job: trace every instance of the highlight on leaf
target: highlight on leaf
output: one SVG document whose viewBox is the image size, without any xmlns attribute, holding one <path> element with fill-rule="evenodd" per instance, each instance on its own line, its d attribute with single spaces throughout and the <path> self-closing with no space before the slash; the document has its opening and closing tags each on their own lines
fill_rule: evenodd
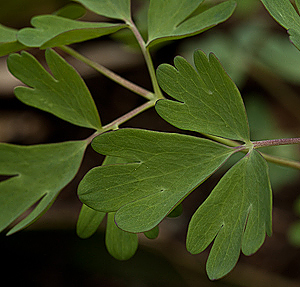
<svg viewBox="0 0 300 287">
<path fill-rule="evenodd" d="M 45 55 L 47 63 L 53 75 L 49 74 L 41 64 L 30 54 L 25 51 L 20 54 L 14 54 L 10 55 L 7 61 L 8 67 L 11 73 L 29 87 L 19 87 L 15 88 L 15 94 L 18 99 L 26 104 L 53 114 L 62 119 L 76 125 L 97 130 L 101 128 L 101 123 L 97 109 L 90 93 L 83 80 L 76 70 L 54 51 L 48 48 Z"/>
<path fill-rule="evenodd" d="M 88 206 L 96 210 L 104 212 L 116 212 L 115 219 L 118 227 L 126 231 L 135 233 L 148 231 L 158 225 L 186 196 L 224 163 L 236 150 L 205 139 L 183 135 L 135 129 L 122 129 L 100 135 L 93 140 L 92 147 L 99 153 L 125 159 L 127 163 L 104 165 L 95 168 L 89 171 L 80 183 L 78 189 L 78 194 L 81 201 Z"/>
<path fill-rule="evenodd" d="M 232 270 L 237 262 L 241 250 L 246 255 L 250 255 L 257 251 L 263 243 L 265 238 L 266 233 L 271 237 L 272 229 L 271 223 L 272 201 L 272 194 L 269 179 L 267 162 L 256 150 L 252 150 L 242 159 L 231 168 L 222 178 L 209 196 L 193 215 L 189 225 L 187 237 L 187 249 L 193 254 L 197 254 L 205 250 L 212 241 L 214 242 L 207 261 L 207 272 L 210 279 L 218 279 L 224 276 Z"/>
<path fill-rule="evenodd" d="M 210 54 L 208 58 L 202 51 L 198 50 L 194 53 L 195 70 L 184 58 L 178 56 L 174 60 L 175 67 L 167 64 L 160 65 L 157 70 L 157 76 L 159 84 L 163 90 L 177 101 L 169 100 L 159 100 L 156 105 L 156 110 L 161 117 L 168 122 L 178 128 L 216 136 L 248 142 L 250 141 L 249 128 L 245 108 L 240 93 L 236 86 L 225 71 L 214 54 Z"/>
</svg>

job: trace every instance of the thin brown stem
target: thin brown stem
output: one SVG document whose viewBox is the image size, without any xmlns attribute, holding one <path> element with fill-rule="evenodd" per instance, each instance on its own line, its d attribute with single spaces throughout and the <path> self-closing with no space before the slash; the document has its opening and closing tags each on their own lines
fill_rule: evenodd
<svg viewBox="0 0 300 287">
<path fill-rule="evenodd" d="M 259 141 L 255 141 L 251 143 L 254 145 L 254 148 L 257 148 L 269 146 L 287 145 L 292 144 L 300 144 L 300 138 L 285 138 L 281 139 L 265 140 Z"/>
</svg>

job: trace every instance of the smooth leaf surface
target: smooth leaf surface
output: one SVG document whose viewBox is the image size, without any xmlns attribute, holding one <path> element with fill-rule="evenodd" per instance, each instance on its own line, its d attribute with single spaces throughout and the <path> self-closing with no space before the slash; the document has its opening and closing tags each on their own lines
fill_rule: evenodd
<svg viewBox="0 0 300 287">
<path fill-rule="evenodd" d="M 67 18 L 53 15 L 40 15 L 32 18 L 31 23 L 35 28 L 25 28 L 20 30 L 17 35 L 17 38 L 21 43 L 30 47 L 39 47 L 43 49 L 51 47 L 55 47 L 84 41 L 96 38 L 113 33 L 128 26 L 125 24 L 100 23 L 94 22 L 84 22 L 68 19 Z"/>
<path fill-rule="evenodd" d="M 0 24 L 0 57 L 11 53 L 19 51 L 26 48 L 27 47 L 17 41 L 17 34 L 18 30 L 7 27 Z"/>
<path fill-rule="evenodd" d="M 0 207 L 1 211 L 0 222 L 0 232 L 4 229 L 28 209 L 36 203 L 38 204 L 28 216 L 10 230 L 9 234 L 16 232 L 25 227 L 33 222 L 48 209 L 57 196 L 61 189 L 67 185 L 73 178 L 79 169 L 85 149 L 88 144 L 84 141 L 75 141 L 63 143 L 27 146 L 22 146 L 0 143 L 0 175 L 13 176 L 6 180 L 0 182 Z"/>
<path fill-rule="evenodd" d="M 198 209 L 193 216 L 189 225 L 187 237 L 187 250 L 196 255 L 206 249 L 211 242 L 214 241 L 207 263 L 207 272 L 210 279 L 217 279 L 222 277 L 232 270 L 238 259 L 241 248 L 244 255 L 249 255 L 257 251 L 264 241 L 266 233 L 270 236 L 272 232 L 271 221 L 272 197 L 271 189 L 268 174 L 268 167 L 266 162 L 260 154 L 255 150 L 248 154 L 231 168 L 223 177 L 206 200 Z"/>
<path fill-rule="evenodd" d="M 149 239 L 156 239 L 158 237 L 159 233 L 159 226 L 157 226 L 152 229 L 148 231 L 144 232 L 144 235 Z"/>
<path fill-rule="evenodd" d="M 81 238 L 85 239 L 88 238 L 94 234 L 97 230 L 100 224 L 103 220 L 106 214 L 107 213 L 103 212 L 96 211 L 83 204 L 78 218 L 76 229 L 77 235 Z"/>
<path fill-rule="evenodd" d="M 78 194 L 81 201 L 95 210 L 106 212 L 116 212 L 115 219 L 118 227 L 124 230 L 135 233 L 147 231 L 153 228 L 179 203 L 197 186 L 215 171 L 235 150 L 205 139 L 183 135 L 134 129 L 122 129 L 102 134 L 94 139 L 92 146 L 96 151 L 102 154 L 123 158 L 127 160 L 128 164 L 119 164 L 97 167 L 88 172 L 78 187 Z"/>
<path fill-rule="evenodd" d="M 138 239 L 137 234 L 126 232 L 118 228 L 114 220 L 115 213 L 108 213 L 105 239 L 105 243 L 108 251 L 113 257 L 119 260 L 127 260 L 131 258 L 135 253 L 138 247 Z"/>
<path fill-rule="evenodd" d="M 60 16 L 66 18 L 75 20 L 80 18 L 86 14 L 86 9 L 81 5 L 77 3 L 70 3 L 53 13 L 53 15 Z"/>
<path fill-rule="evenodd" d="M 159 83 L 163 90 L 177 101 L 169 100 L 159 100 L 156 105 L 156 109 L 159 115 L 165 120 L 171 124 L 181 129 L 199 132 L 247 142 L 249 141 L 249 130 L 247 118 L 242 98 L 237 88 L 225 71 L 216 57 L 211 53 L 208 59 L 203 52 L 199 50 L 194 53 L 194 60 L 197 71 L 182 57 L 176 57 L 174 60 L 175 67 L 167 64 L 160 65 L 157 70 L 157 76 Z"/>
<path fill-rule="evenodd" d="M 100 15 L 111 18 L 123 20 L 131 20 L 130 0 L 73 0 L 80 3 L 90 10 Z"/>
<path fill-rule="evenodd" d="M 198 34 L 228 19 L 232 14 L 236 6 L 235 1 L 227 1 L 217 5 L 205 11 L 200 14 L 190 18 L 188 18 L 204 0 L 151 0 L 148 13 L 148 39 L 147 46 L 151 46 L 163 41 L 178 39 Z"/>
<path fill-rule="evenodd" d="M 261 0 L 261 1 L 272 17 L 282 26 L 287 29 L 289 34 L 290 34 L 290 38 L 294 45 L 300 50 L 300 17 L 296 11 L 292 4 L 289 0 Z M 296 6 L 299 8 L 299 1 Z"/>
<path fill-rule="evenodd" d="M 15 94 L 17 98 L 26 104 L 51 113 L 62 119 L 79 126 L 95 129 L 101 129 L 100 119 L 94 102 L 87 87 L 82 79 L 75 69 L 71 66 L 53 50 L 50 49 L 46 51 L 46 60 L 53 76 L 49 74 L 33 56 L 26 52 L 20 54 L 14 54 L 10 55 L 7 62 L 10 72 L 17 78 L 30 87 L 16 87 Z"/>
</svg>

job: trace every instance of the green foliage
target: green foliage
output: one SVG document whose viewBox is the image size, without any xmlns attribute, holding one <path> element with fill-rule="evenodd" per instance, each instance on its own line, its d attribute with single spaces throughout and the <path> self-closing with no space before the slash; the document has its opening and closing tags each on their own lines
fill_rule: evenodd
<svg viewBox="0 0 300 287">
<path fill-rule="evenodd" d="M 177 127 L 182 129 L 205 133 L 248 142 L 249 140 L 249 128 L 242 100 L 238 90 L 232 81 L 228 76 L 215 56 L 211 53 L 208 60 L 204 53 L 200 51 L 196 51 L 194 55 L 194 59 L 198 74 L 186 60 L 180 57 L 176 57 L 174 61 L 176 69 L 169 65 L 164 64 L 159 67 L 157 71 L 158 80 L 163 90 L 179 102 L 164 100 L 157 102 L 156 109 L 159 115 L 167 121 Z"/>
<path fill-rule="evenodd" d="M 58 16 L 52 15 L 42 15 L 32 18 L 31 23 L 35 28 L 25 28 L 20 31 L 17 36 L 19 42 L 29 47 L 39 47 L 42 49 L 64 45 L 68 45 L 73 43 L 80 42 L 96 38 L 113 33 L 123 28 L 127 27 L 127 25 L 123 24 L 101 23 L 85 22 L 73 20 Z"/>
<path fill-rule="evenodd" d="M 5 143 L 0 143 L 0 174 L 9 178 L 0 182 L 0 231 L 4 230 L 29 208 L 34 207 L 27 217 L 10 230 L 11 234 L 31 224 L 51 206 L 61 189 L 71 181 L 79 169 L 86 147 L 91 143 L 93 149 L 106 157 L 102 165 L 89 170 L 78 186 L 78 195 L 83 204 L 77 223 L 77 235 L 86 239 L 95 233 L 103 219 L 107 216 L 105 244 L 109 253 L 119 260 L 127 260 L 135 254 L 138 246 L 138 233 L 142 232 L 151 240 L 159 235 L 159 224 L 166 217 L 178 217 L 182 212 L 182 201 L 197 187 L 220 168 L 231 156 L 240 152 L 240 159 L 224 175 L 208 197 L 191 218 L 187 236 L 187 250 L 194 254 L 201 252 L 214 242 L 207 263 L 207 272 L 210 279 L 222 278 L 235 266 L 241 250 L 246 256 L 256 252 L 263 243 L 266 235 L 272 233 L 271 219 L 272 199 L 268 166 L 264 157 L 275 162 L 300 169 L 300 163 L 276 158 L 259 153 L 255 148 L 273 144 L 267 141 L 257 143 L 251 142 L 248 121 L 244 105 L 239 91 L 214 54 L 207 55 L 199 50 L 194 53 L 194 67 L 182 57 L 175 57 L 174 66 L 161 64 L 155 73 L 149 48 L 163 42 L 196 35 L 228 19 L 232 14 L 237 4 L 233 1 L 225 1 L 215 6 L 203 4 L 203 0 L 150 0 L 148 12 L 148 26 L 144 25 L 147 43 L 143 38 L 132 19 L 129 0 L 75 0 L 98 15 L 126 22 L 121 24 L 85 22 L 77 20 L 85 13 L 85 8 L 78 4 L 64 7 L 52 15 L 35 16 L 31 22 L 34 27 L 17 30 L 0 26 L 0 56 L 32 47 L 44 50 L 49 73 L 28 51 L 10 55 L 7 61 L 10 72 L 29 87 L 16 87 L 15 96 L 24 103 L 52 114 L 75 125 L 95 130 L 93 134 L 84 140 L 24 147 Z M 131 31 L 144 56 L 149 72 L 154 92 L 148 91 L 124 79 L 98 64 L 91 61 L 65 45 L 81 42 L 113 33 L 124 28 Z M 130 90 L 149 99 L 146 103 L 103 127 L 94 100 L 80 75 L 57 53 L 50 48 L 58 48 L 89 65 Z M 194 132 L 194 136 L 137 129 L 118 129 L 121 124 L 156 104 L 156 111 L 167 122 L 180 129 Z M 278 22 L 289 31 L 292 40 L 299 49 L 300 19 L 290 1 L 261 1 Z M 243 37 L 244 44 L 249 42 L 251 33 L 240 33 Z M 262 52 L 260 56 L 274 65 L 268 54 Z M 173 99 L 166 99 L 162 94 L 161 87 Z M 281 65 L 278 70 L 284 71 L 286 65 Z M 294 143 L 299 143 L 300 139 L 294 139 Z M 300 1 L 295 1 L 298 8 Z"/>
<path fill-rule="evenodd" d="M 126 260 L 132 257 L 136 251 L 138 246 L 138 241 L 137 234 L 126 232 L 122 230 L 117 227 L 114 221 L 114 213 L 108 213 L 106 233 L 105 241 L 107 249 L 111 255 L 120 260 Z"/>
<path fill-rule="evenodd" d="M 117 227 L 114 221 L 114 213 L 107 213 L 106 238 L 105 242 L 108 252 L 114 257 L 120 260 L 127 260 L 132 257 L 135 253 L 137 249 L 138 245 L 138 239 L 136 234 L 126 232 L 122 230 Z M 105 212 L 100 212 L 89 207 L 83 204 L 81 209 L 77 223 L 77 233 L 79 237 L 83 238 L 87 238 L 93 235 L 97 230 L 100 224 L 104 218 L 106 214 Z M 122 159 L 114 157 L 106 157 L 102 165 L 125 163 Z"/>
<path fill-rule="evenodd" d="M 258 250 L 264 241 L 266 232 L 270 236 L 272 232 L 271 221 L 271 209 L 272 199 L 270 183 L 268 177 L 268 167 L 265 161 L 259 153 L 255 150 L 250 152 L 246 156 L 232 167 L 223 177 L 203 204 L 198 209 L 193 216 L 190 223 L 187 238 L 187 249 L 194 254 L 199 253 L 206 249 L 211 242 L 214 241 L 207 263 L 207 272 L 210 279 L 217 279 L 227 274 L 236 264 L 241 248 L 245 255 L 250 255 Z"/>
<path fill-rule="evenodd" d="M 290 39 L 295 46 L 300 50 L 300 16 L 296 11 L 292 4 L 289 0 L 261 0 L 261 1 L 274 19 L 282 26 L 287 29 L 290 36 Z M 299 1 L 296 1 L 298 11 L 300 7 Z"/>
<path fill-rule="evenodd" d="M 75 0 L 75 1 L 80 3 L 85 6 L 85 7 L 98 14 L 104 16 L 111 18 L 118 19 L 126 21 L 131 19 L 130 2 L 130 0 L 100 0 L 102 1 L 94 0 Z"/>
<path fill-rule="evenodd" d="M 150 3 L 148 15 L 148 39 L 147 46 L 151 46 L 163 41 L 178 39 L 198 34 L 222 22 L 223 22 L 231 16 L 235 8 L 236 4 L 234 1 L 227 1 L 213 7 L 205 11 L 200 14 L 190 18 L 188 18 L 193 11 L 204 1 L 202 0 L 167 0 L 152 0 Z"/>
<path fill-rule="evenodd" d="M 27 47 L 17 41 L 17 32 L 19 32 L 15 29 L 9 28 L 4 26 L 0 24 L 0 57 L 6 55 L 10 53 L 19 51 L 26 48 Z"/>
<path fill-rule="evenodd" d="M 63 187 L 65 187 L 73 178 L 76 174 L 80 166 L 85 149 L 87 145 L 86 141 L 67 142 L 55 144 L 26 146 L 20 146 L 0 143 L 0 174 L 12 177 L 4 181 L 0 182 L 0 188 L 1 192 L 0 203 L 1 214 L 0 221 L 0 231 L 4 229 L 23 213 L 37 202 L 37 204 L 29 215 L 10 230 L 9 234 L 19 231 L 33 222 L 49 208 Z"/>
<path fill-rule="evenodd" d="M 53 13 L 54 15 L 63 17 L 75 20 L 76 19 L 80 18 L 85 15 L 86 11 L 86 9 L 82 6 L 79 4 L 75 3 L 71 3 L 63 7 L 57 11 Z"/>
<path fill-rule="evenodd" d="M 52 77 L 33 56 L 26 52 L 22 52 L 20 55 L 16 54 L 11 55 L 8 59 L 8 68 L 12 74 L 30 87 L 17 87 L 14 92 L 18 99 L 27 104 L 51 113 L 59 117 L 76 125 L 94 129 L 100 129 L 101 125 L 99 116 L 96 107 L 88 89 L 80 76 L 73 67 L 69 65 L 66 61 L 55 52 L 50 49 L 46 51 L 46 57 L 47 63 L 53 74 Z"/>
<path fill-rule="evenodd" d="M 77 234 L 80 238 L 85 239 L 91 237 L 97 230 L 100 224 L 103 220 L 106 214 L 105 212 L 99 212 L 94 210 L 83 204 L 79 215 L 76 228 Z"/>
<path fill-rule="evenodd" d="M 78 187 L 78 194 L 81 201 L 95 210 L 107 212 L 116 212 L 115 216 L 117 224 L 121 229 L 131 232 L 144 232 L 153 228 L 181 201 L 198 185 L 202 182 L 220 166 L 235 150 L 205 139 L 183 135 L 133 129 L 122 129 L 100 135 L 93 140 L 92 147 L 99 153 L 126 159 L 129 163 L 114 165 L 107 165 L 95 168 L 88 172 Z"/>
</svg>

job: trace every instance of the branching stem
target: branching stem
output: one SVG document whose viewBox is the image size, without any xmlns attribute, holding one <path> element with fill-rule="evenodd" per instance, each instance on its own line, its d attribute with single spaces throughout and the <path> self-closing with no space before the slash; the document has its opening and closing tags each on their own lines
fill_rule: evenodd
<svg viewBox="0 0 300 287">
<path fill-rule="evenodd" d="M 86 139 L 89 144 L 96 136 L 97 136 L 107 131 L 112 130 L 118 129 L 120 125 L 124 123 L 134 117 L 152 107 L 155 105 L 156 100 L 151 100 L 125 114 L 119 118 L 104 126 L 99 130 Z"/>
<path fill-rule="evenodd" d="M 127 80 L 112 71 L 105 67 L 87 58 L 73 49 L 69 47 L 65 46 L 60 46 L 59 48 L 73 57 L 81 61 L 94 69 L 115 82 L 131 91 L 151 101 L 154 97 L 153 93 Z"/>
<path fill-rule="evenodd" d="M 300 144 L 300 138 L 289 138 L 285 139 L 266 140 L 260 141 L 254 141 L 252 142 L 253 148 L 257 148 L 271 146 L 285 145 L 292 144 Z M 300 162 L 271 155 L 261 152 L 260 152 L 263 157 L 269 162 L 271 162 L 279 165 L 288 167 L 300 170 Z M 206 137 L 218 142 L 226 145 L 235 149 L 237 153 L 238 152 L 240 151 L 246 153 L 247 153 L 249 149 L 246 145 L 240 145 L 240 143 L 236 141 L 232 140 L 226 139 L 219 137 L 205 134 Z"/>
<path fill-rule="evenodd" d="M 155 94 L 157 99 L 163 99 L 164 97 L 161 91 L 156 78 L 154 66 L 152 60 L 152 58 L 149 51 L 146 47 L 145 41 L 143 39 L 135 24 L 132 20 L 131 20 L 127 22 L 134 35 L 137 40 L 143 54 L 150 76 L 154 91 Z"/>
</svg>

